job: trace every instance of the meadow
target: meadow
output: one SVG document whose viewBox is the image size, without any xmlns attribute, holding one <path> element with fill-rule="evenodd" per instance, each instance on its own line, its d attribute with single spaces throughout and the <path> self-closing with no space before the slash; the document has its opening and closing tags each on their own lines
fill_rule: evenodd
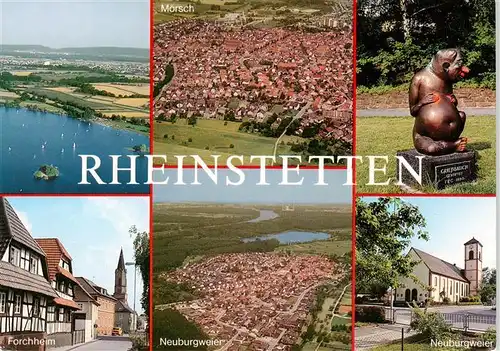
<svg viewBox="0 0 500 351">
<path fill-rule="evenodd" d="M 167 122 L 155 122 L 154 133 L 154 149 L 156 154 L 167 155 L 167 159 L 175 155 L 185 155 L 198 154 L 205 162 L 212 161 L 211 155 L 222 155 L 219 159 L 219 163 L 225 163 L 227 158 L 232 155 L 272 155 L 277 139 L 265 137 L 254 134 L 239 132 L 238 129 L 241 123 L 218 120 L 214 120 L 198 119 L 195 126 L 189 125 L 187 119 L 178 119 L 175 123 Z M 286 143 L 299 143 L 307 140 L 296 136 L 284 136 L 279 145 L 277 151 L 277 155 L 293 155 L 298 153 L 290 151 L 290 146 Z M 253 163 L 258 164 L 258 160 Z"/>
<path fill-rule="evenodd" d="M 475 183 L 463 184 L 458 184 L 439 191 L 431 187 L 420 187 L 415 190 L 428 193 L 491 194 L 495 193 L 496 182 L 495 171 L 495 116 L 468 116 L 464 131 L 461 135 L 468 138 L 468 149 L 478 151 L 478 179 Z M 412 139 L 413 117 L 358 117 L 356 123 L 357 140 L 356 149 L 356 154 L 360 156 L 375 155 L 394 157 L 397 151 L 406 150 L 414 148 Z M 368 186 L 368 167 L 358 165 L 356 179 L 358 193 L 403 193 L 402 189 L 394 185 L 382 186 Z M 396 174 L 396 162 L 389 162 L 386 176 L 380 174 L 374 181 L 383 182 L 390 177 L 395 178 Z"/>
</svg>

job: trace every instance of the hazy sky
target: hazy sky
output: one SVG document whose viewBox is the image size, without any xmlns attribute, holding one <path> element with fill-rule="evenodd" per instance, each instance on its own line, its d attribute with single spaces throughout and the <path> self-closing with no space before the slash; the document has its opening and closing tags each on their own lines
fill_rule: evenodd
<svg viewBox="0 0 500 351">
<path fill-rule="evenodd" d="M 177 180 L 177 170 L 165 170 L 165 176 L 161 176 L 161 171 L 155 171 L 155 181 L 159 182 L 169 175 L 170 183 L 166 185 L 154 185 L 154 202 L 210 202 L 233 203 L 283 203 L 288 204 L 297 203 L 321 204 L 330 203 L 351 203 L 352 187 L 343 185 L 346 181 L 346 170 L 331 170 L 325 171 L 325 182 L 330 185 L 326 186 L 313 185 L 318 182 L 318 170 L 301 170 L 299 175 L 290 171 L 289 182 L 295 182 L 304 177 L 303 186 L 284 186 L 276 185 L 282 181 L 282 170 L 267 170 L 266 181 L 272 185 L 265 186 L 257 186 L 260 176 L 260 169 L 243 170 L 247 179 L 241 186 L 225 186 L 225 177 L 229 176 L 232 181 L 238 181 L 238 176 L 226 169 L 219 170 L 218 177 L 219 181 L 217 186 L 202 170 L 199 170 L 199 182 L 203 185 L 191 185 L 183 186 L 173 185 Z M 184 173 L 184 182 L 188 184 L 193 181 L 194 169 L 186 169 Z"/>
<path fill-rule="evenodd" d="M 464 243 L 475 237 L 483 246 L 483 267 L 496 267 L 496 202 L 495 198 L 437 197 L 428 197 L 422 198 L 404 197 L 403 200 L 419 207 L 420 211 L 426 219 L 428 233 L 430 237 L 429 241 L 413 239 L 412 246 L 458 266 L 464 269 Z M 377 200 L 374 198 L 365 196 L 364 200 Z"/>
<path fill-rule="evenodd" d="M 7 44 L 30 45 L 42 45 L 54 48 L 71 47 L 106 46 L 149 48 L 149 0 L 98 0 L 92 1 L 70 0 L 33 0 L 29 1 L 19 0 L 0 0 L 0 43 Z"/>
<path fill-rule="evenodd" d="M 149 199 L 144 197 L 23 197 L 7 197 L 16 212 L 34 238 L 43 237 L 55 237 L 59 239 L 72 257 L 73 271 L 73 276 L 82 276 L 92 280 L 97 284 L 107 289 L 111 295 L 114 291 L 114 274 L 119 258 L 120 248 L 123 247 L 125 261 L 130 263 L 134 261 L 133 240 L 128 233 L 129 227 L 135 224 L 140 231 L 149 231 Z M 128 296 L 129 306 L 133 308 L 134 274 L 134 269 L 131 265 L 127 270 Z M 142 293 L 142 282 L 139 270 L 137 272 L 136 311 L 142 312 L 140 297 Z"/>
</svg>

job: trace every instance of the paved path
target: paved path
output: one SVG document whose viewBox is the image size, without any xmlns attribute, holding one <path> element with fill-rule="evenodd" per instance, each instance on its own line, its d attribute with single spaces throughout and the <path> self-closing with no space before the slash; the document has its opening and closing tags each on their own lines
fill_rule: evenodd
<svg viewBox="0 0 500 351">
<path fill-rule="evenodd" d="M 128 351 L 132 346 L 131 341 L 126 337 L 108 337 L 102 338 L 95 342 L 87 343 L 73 350 L 80 351 Z"/>
<path fill-rule="evenodd" d="M 359 327 L 355 329 L 355 350 L 366 350 L 385 344 L 391 343 L 401 339 L 402 333 L 403 329 L 405 338 L 415 334 L 415 332 L 408 332 L 408 325 L 400 325 L 396 324 L 392 325 L 389 324 L 385 325 Z"/>
<path fill-rule="evenodd" d="M 409 109 L 405 108 L 398 108 L 394 109 L 365 109 L 356 111 L 356 117 L 378 117 L 382 116 L 397 117 L 410 117 Z M 464 108 L 463 111 L 469 116 L 490 115 L 496 115 L 496 108 Z"/>
</svg>

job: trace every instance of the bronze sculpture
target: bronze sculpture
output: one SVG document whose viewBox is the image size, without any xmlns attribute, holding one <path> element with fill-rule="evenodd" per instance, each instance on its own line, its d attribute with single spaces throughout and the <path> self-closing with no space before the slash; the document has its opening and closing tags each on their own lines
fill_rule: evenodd
<svg viewBox="0 0 500 351">
<path fill-rule="evenodd" d="M 436 156 L 465 151 L 468 138 L 460 137 L 465 125 L 466 117 L 465 112 L 457 110 L 457 100 L 453 93 L 453 84 L 468 74 L 469 70 L 463 63 L 462 52 L 458 49 L 445 49 L 437 52 L 427 67 L 416 73 L 411 82 L 409 92 L 409 101 L 410 113 L 415 119 L 413 131 L 413 139 L 416 150 L 423 154 Z"/>
</svg>

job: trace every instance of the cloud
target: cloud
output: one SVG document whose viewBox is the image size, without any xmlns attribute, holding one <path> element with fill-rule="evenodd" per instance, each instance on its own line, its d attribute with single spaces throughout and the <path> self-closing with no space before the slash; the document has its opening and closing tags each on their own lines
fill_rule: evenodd
<svg viewBox="0 0 500 351">
<path fill-rule="evenodd" d="M 27 213 L 25 212 L 16 211 L 16 213 L 19 218 L 25 227 L 28 231 L 28 232 L 32 233 L 32 223 L 29 221 Z"/>
<path fill-rule="evenodd" d="M 90 197 L 84 199 L 84 210 L 94 216 L 107 221 L 112 225 L 117 232 L 125 236 L 129 237 L 128 229 L 134 224 L 139 231 L 149 231 L 149 198 L 143 197 L 128 198 L 124 197 L 106 198 L 108 197 Z"/>
</svg>

